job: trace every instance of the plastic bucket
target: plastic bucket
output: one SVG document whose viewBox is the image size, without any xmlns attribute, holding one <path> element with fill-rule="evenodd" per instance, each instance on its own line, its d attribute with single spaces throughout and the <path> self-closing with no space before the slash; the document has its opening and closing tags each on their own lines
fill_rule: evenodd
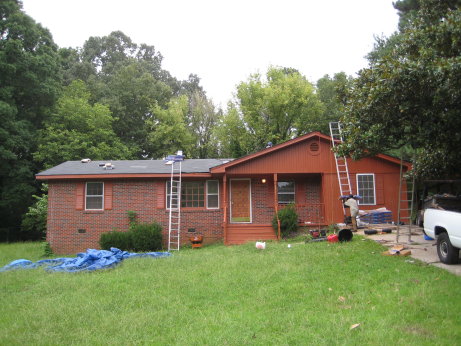
<svg viewBox="0 0 461 346">
<path fill-rule="evenodd" d="M 351 241 L 353 237 L 353 234 L 351 230 L 349 229 L 341 229 L 338 233 L 338 239 L 340 242 L 344 242 Z"/>
<path fill-rule="evenodd" d="M 329 243 L 334 243 L 338 242 L 338 236 L 336 234 L 332 234 L 328 236 L 327 239 Z"/>
</svg>

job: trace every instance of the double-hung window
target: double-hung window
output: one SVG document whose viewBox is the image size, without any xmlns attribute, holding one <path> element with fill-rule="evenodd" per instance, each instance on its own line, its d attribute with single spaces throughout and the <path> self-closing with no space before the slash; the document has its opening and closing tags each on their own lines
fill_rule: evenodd
<svg viewBox="0 0 461 346">
<path fill-rule="evenodd" d="M 104 182 L 88 182 L 86 183 L 85 206 L 85 210 L 104 210 Z"/>
<path fill-rule="evenodd" d="M 358 194 L 362 197 L 359 202 L 362 205 L 376 205 L 375 177 L 374 174 L 357 174 L 357 190 Z"/>
<path fill-rule="evenodd" d="M 219 207 L 219 184 L 218 180 L 208 180 L 207 183 L 207 187 L 206 191 L 207 195 L 207 209 L 218 209 Z"/>
<path fill-rule="evenodd" d="M 277 183 L 278 185 L 278 203 L 283 204 L 290 204 L 295 203 L 295 182 L 293 181 L 281 181 Z"/>
</svg>

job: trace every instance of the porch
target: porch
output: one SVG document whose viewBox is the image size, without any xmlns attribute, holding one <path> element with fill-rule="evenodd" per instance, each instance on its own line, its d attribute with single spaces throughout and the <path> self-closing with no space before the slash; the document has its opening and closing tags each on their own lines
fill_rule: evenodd
<svg viewBox="0 0 461 346">
<path fill-rule="evenodd" d="M 282 175 L 274 174 L 273 176 L 239 177 L 229 179 L 225 176 L 223 180 L 224 191 L 223 195 L 224 217 L 223 223 L 225 244 L 241 244 L 249 241 L 276 240 L 280 237 L 280 225 L 274 230 L 272 223 L 274 216 L 280 210 L 289 206 L 293 206 L 298 214 L 298 226 L 316 226 L 325 224 L 325 208 L 322 202 L 322 178 L 320 174 L 300 174 Z"/>
</svg>

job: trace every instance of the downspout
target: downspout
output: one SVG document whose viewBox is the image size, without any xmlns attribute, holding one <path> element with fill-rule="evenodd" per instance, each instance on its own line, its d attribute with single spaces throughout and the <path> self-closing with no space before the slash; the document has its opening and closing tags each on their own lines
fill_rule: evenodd
<svg viewBox="0 0 461 346">
<path fill-rule="evenodd" d="M 227 177 L 225 173 L 224 172 L 223 181 L 223 226 L 224 240 L 224 244 L 228 243 L 227 242 L 227 196 Z"/>
<path fill-rule="evenodd" d="M 281 238 L 281 233 L 280 220 L 278 214 L 278 177 L 277 173 L 274 173 L 273 179 L 274 183 L 274 207 L 275 213 L 277 220 L 277 239 L 280 240 Z"/>
</svg>

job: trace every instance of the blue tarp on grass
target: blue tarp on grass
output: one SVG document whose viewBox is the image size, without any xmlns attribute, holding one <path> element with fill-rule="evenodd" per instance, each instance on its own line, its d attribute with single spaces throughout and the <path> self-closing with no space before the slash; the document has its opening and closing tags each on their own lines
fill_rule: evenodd
<svg viewBox="0 0 461 346">
<path fill-rule="evenodd" d="M 124 259 L 136 257 L 152 257 L 156 258 L 161 257 L 171 256 L 171 254 L 167 252 L 132 253 L 115 248 L 111 248 L 110 251 L 106 250 L 101 250 L 89 249 L 84 253 L 80 253 L 74 258 L 61 258 L 40 260 L 36 262 L 34 262 L 24 259 L 16 260 L 0 269 L 0 272 L 16 269 L 31 269 L 43 266 L 47 266 L 46 271 L 63 272 L 70 272 L 91 271 L 113 267 L 120 263 Z"/>
</svg>

